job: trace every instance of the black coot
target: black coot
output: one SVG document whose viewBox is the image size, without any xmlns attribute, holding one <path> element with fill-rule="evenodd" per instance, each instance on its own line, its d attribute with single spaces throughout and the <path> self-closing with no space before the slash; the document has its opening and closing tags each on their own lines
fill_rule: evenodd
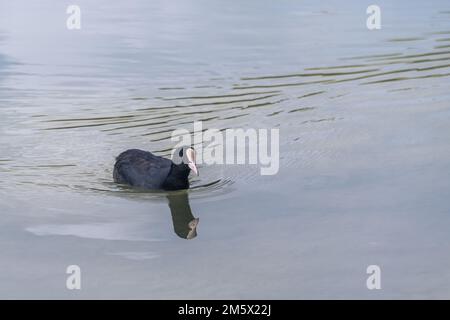
<svg viewBox="0 0 450 320">
<path fill-rule="evenodd" d="M 123 152 L 116 158 L 116 162 L 114 166 L 113 177 L 116 183 L 126 184 L 146 189 L 178 190 L 189 188 L 189 182 L 188 177 L 191 170 L 198 175 L 198 171 L 195 162 L 195 152 L 193 148 L 189 147 L 185 147 L 178 149 L 175 153 L 176 159 L 180 161 L 174 161 L 155 155 L 150 152 L 136 149 L 131 149 Z"/>
</svg>

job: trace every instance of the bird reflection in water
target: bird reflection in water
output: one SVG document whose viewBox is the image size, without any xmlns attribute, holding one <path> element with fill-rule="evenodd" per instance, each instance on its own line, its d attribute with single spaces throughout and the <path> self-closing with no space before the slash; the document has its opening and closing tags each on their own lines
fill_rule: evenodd
<svg viewBox="0 0 450 320">
<path fill-rule="evenodd" d="M 172 217 L 173 224 L 175 233 L 180 237 L 186 239 L 193 239 L 198 235 L 196 230 L 199 222 L 199 218 L 195 218 L 192 213 L 189 202 L 188 195 L 186 191 L 180 191 L 167 194 L 166 198 L 167 197 Z"/>
</svg>

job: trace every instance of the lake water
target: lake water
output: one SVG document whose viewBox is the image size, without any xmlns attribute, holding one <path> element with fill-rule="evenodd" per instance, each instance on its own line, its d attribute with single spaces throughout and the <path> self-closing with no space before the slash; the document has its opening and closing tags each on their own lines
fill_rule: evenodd
<svg viewBox="0 0 450 320">
<path fill-rule="evenodd" d="M 369 31 L 366 26 L 368 1 L 269 1 L 163 0 L 121 2 L 76 0 L 81 9 L 81 30 L 66 29 L 66 3 L 46 0 L 38 2 L 0 1 L 0 298 L 290 298 L 450 298 L 450 1 L 376 1 L 381 9 L 382 29 Z M 204 128 L 280 128 L 280 169 L 277 175 L 261 176 L 256 165 L 202 165 L 189 193 L 169 194 L 140 192 L 115 185 L 112 181 L 113 160 L 123 149 L 140 148 L 167 156 L 174 144 L 169 138 L 173 129 L 192 129 L 194 121 L 202 120 Z M 66 267 L 75 264 L 82 268 L 82 290 L 66 289 Z M 380 265 L 382 290 L 368 290 L 366 269 L 370 265 Z M 174 230 L 193 217 L 199 218 L 196 237 L 187 241 Z M 169 209 L 168 199 L 175 201 Z"/>
</svg>

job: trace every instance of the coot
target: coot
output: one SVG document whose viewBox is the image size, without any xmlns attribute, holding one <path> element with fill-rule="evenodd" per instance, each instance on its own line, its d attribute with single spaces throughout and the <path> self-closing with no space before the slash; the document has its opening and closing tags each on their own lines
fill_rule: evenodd
<svg viewBox="0 0 450 320">
<path fill-rule="evenodd" d="M 116 162 L 114 166 L 113 177 L 116 183 L 126 184 L 137 187 L 148 189 L 177 190 L 189 188 L 189 182 L 188 177 L 191 170 L 198 176 L 198 171 L 195 162 L 195 150 L 191 147 L 184 147 L 177 150 L 174 155 L 174 161 L 155 155 L 150 152 L 137 149 L 131 149 L 123 152 L 116 158 Z"/>
</svg>

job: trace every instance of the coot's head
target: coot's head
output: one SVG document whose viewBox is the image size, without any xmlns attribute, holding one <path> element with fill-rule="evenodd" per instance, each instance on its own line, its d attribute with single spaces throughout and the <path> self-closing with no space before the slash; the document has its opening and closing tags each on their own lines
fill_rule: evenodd
<svg viewBox="0 0 450 320">
<path fill-rule="evenodd" d="M 172 160 L 176 165 L 183 165 L 188 167 L 195 175 L 199 175 L 198 169 L 196 165 L 196 153 L 193 147 L 188 146 L 184 146 L 184 147 L 179 148 L 175 151 L 173 155 Z"/>
</svg>

